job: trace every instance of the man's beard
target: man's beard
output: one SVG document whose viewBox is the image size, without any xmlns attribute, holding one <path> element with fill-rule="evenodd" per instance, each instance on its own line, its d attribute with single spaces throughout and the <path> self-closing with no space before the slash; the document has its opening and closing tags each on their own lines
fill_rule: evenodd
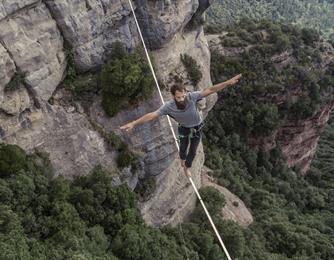
<svg viewBox="0 0 334 260">
<path fill-rule="evenodd" d="M 184 101 L 181 101 L 179 102 L 175 100 L 175 103 L 178 109 L 180 110 L 184 110 L 186 108 L 187 100 L 188 99 L 184 99 Z"/>
</svg>

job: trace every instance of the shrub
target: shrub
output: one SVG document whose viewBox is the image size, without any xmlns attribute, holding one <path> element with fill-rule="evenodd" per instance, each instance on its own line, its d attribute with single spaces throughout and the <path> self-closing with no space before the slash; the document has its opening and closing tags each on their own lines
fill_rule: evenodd
<svg viewBox="0 0 334 260">
<path fill-rule="evenodd" d="M 74 57 L 74 53 L 73 49 L 67 49 L 66 52 L 66 59 L 67 63 L 66 74 L 65 82 L 69 83 L 74 81 L 78 76 L 79 74 L 76 67 Z"/>
<path fill-rule="evenodd" d="M 102 106 L 108 116 L 115 116 L 119 111 L 137 103 L 141 100 L 147 99 L 152 95 L 153 89 L 153 80 L 150 69 L 141 50 L 142 49 L 137 49 L 132 53 L 127 53 L 120 47 L 119 43 L 116 43 L 109 63 L 104 65 L 100 74 L 100 79 L 102 91 Z M 116 51 L 117 48 L 120 51 Z"/>
<path fill-rule="evenodd" d="M 14 91 L 19 89 L 22 85 L 24 82 L 25 74 L 20 72 L 15 72 L 15 73 L 11 79 L 9 83 L 8 82 L 4 89 L 6 92 L 10 91 Z"/>
<path fill-rule="evenodd" d="M 5 177 L 9 177 L 14 174 L 18 172 L 27 170 L 29 168 L 29 164 L 27 160 L 27 157 L 25 153 L 22 149 L 17 146 L 15 146 L 0 144 L 0 177 L 4 178 Z"/>
<path fill-rule="evenodd" d="M 312 45 L 314 42 L 319 40 L 320 36 L 318 32 L 316 30 L 308 28 L 303 28 L 302 31 L 302 38 L 305 44 L 308 45 Z"/>
<path fill-rule="evenodd" d="M 202 73 L 200 69 L 200 67 L 197 63 L 196 60 L 187 54 L 181 54 L 181 60 L 188 74 L 189 78 L 194 85 L 195 87 L 198 84 L 202 77 Z"/>
</svg>

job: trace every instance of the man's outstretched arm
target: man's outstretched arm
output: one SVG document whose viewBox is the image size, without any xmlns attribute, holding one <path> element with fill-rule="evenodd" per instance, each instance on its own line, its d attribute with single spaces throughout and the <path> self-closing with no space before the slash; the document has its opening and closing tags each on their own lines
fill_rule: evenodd
<svg viewBox="0 0 334 260">
<path fill-rule="evenodd" d="M 235 84 L 240 80 L 241 76 L 241 74 L 238 75 L 224 82 L 217 84 L 202 91 L 201 94 L 202 97 L 205 97 L 212 94 L 217 92 L 221 90 L 230 85 L 234 85 Z"/>
<path fill-rule="evenodd" d="M 148 113 L 141 117 L 120 127 L 120 129 L 127 131 L 129 131 L 135 127 L 137 125 L 153 120 L 159 117 L 157 111 L 153 111 L 155 112 Z"/>
</svg>

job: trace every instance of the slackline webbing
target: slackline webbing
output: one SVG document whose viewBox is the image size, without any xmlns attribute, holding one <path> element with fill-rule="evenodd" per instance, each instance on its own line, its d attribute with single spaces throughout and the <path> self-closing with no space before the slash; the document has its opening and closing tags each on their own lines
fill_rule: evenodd
<svg viewBox="0 0 334 260">
<path fill-rule="evenodd" d="M 144 48 L 150 68 L 152 72 L 153 77 L 156 84 L 157 89 L 159 93 L 160 98 L 163 104 L 165 103 L 162 95 L 158 81 L 149 56 L 144 39 L 143 38 L 141 31 L 131 0 L 128 0 L 132 13 L 134 17 L 137 28 Z M 214 223 L 202 199 L 191 177 L 188 177 L 197 196 L 202 206 L 217 237 L 223 249 L 226 256 L 227 256 L 228 260 L 232 260 L 220 236 L 219 232 L 218 232 Z M 179 150 L 179 145 L 169 116 L 167 116 L 169 125 L 171 130 L 178 150 Z"/>
</svg>

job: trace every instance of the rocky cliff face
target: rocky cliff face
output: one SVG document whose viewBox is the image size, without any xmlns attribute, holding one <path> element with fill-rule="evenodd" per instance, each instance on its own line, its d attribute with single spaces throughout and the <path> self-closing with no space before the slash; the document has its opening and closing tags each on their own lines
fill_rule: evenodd
<svg viewBox="0 0 334 260">
<path fill-rule="evenodd" d="M 256 146 L 257 144 L 266 150 L 270 150 L 278 145 L 281 147 L 283 154 L 286 158 L 289 167 L 297 166 L 305 174 L 309 168 L 316 150 L 319 137 L 329 118 L 329 116 L 334 106 L 334 99 L 332 93 L 325 93 L 321 98 L 320 104 L 317 110 L 312 115 L 302 119 L 292 113 L 287 113 L 277 129 L 271 136 L 263 138 L 249 138 L 249 144 Z M 296 102 L 299 97 L 303 95 L 303 86 L 300 82 L 294 86 L 288 86 L 288 91 L 281 95 L 276 95 L 269 97 L 259 97 L 258 100 L 262 99 L 275 104 L 279 107 L 284 104 L 287 100 L 292 103 Z M 221 41 L 221 35 L 211 35 L 207 36 L 208 41 L 211 49 L 216 51 L 225 57 L 237 57 L 252 46 L 240 47 L 224 47 Z M 319 57 L 319 64 L 315 64 L 320 70 L 325 71 L 328 65 L 334 62 L 334 50 L 332 45 L 322 41 L 322 51 Z M 279 71 L 292 64 L 296 64 L 297 62 L 293 55 L 292 51 L 285 51 L 271 57 L 274 67 Z M 314 46 L 314 48 L 319 48 L 319 46 Z"/>
<path fill-rule="evenodd" d="M 112 131 L 122 136 L 125 141 L 144 152 L 143 169 L 135 174 L 126 169 L 114 178 L 118 182 L 125 181 L 134 189 L 140 176 L 157 175 L 157 188 L 150 200 L 140 206 L 147 223 L 158 225 L 180 222 L 195 205 L 195 195 L 181 172 L 174 142 L 165 118 L 140 126 L 128 135 L 119 131 L 120 125 L 159 107 L 161 103 L 156 92 L 152 99 L 130 110 L 121 112 L 112 118 L 108 118 L 101 109 L 98 97 L 87 115 L 76 102 L 49 102 L 50 98 L 57 100 L 67 100 L 66 91 L 61 91 L 61 83 L 66 74 L 66 52 L 73 53 L 76 67 L 82 72 L 99 68 L 109 57 L 111 44 L 116 41 L 124 42 L 130 51 L 139 44 L 138 35 L 127 1 L 112 0 L 84 1 L 73 1 L 63 0 L 55 1 L 18 0 L 0 3 L 0 135 L 3 142 L 18 145 L 29 152 L 40 151 L 48 154 L 57 174 L 70 177 L 89 173 L 96 165 L 100 164 L 107 168 L 113 168 L 115 164 L 115 153 L 108 148 L 104 139 L 92 124 L 98 124 L 106 131 Z M 176 75 L 187 83 L 186 71 L 180 60 L 180 54 L 187 54 L 195 58 L 201 68 L 203 76 L 197 87 L 201 89 L 211 85 L 209 69 L 210 57 L 208 46 L 201 27 L 184 32 L 184 29 L 195 14 L 200 15 L 208 5 L 209 1 L 145 1 L 137 0 L 137 11 L 144 34 L 150 47 L 155 50 L 153 54 L 160 81 L 167 87 L 174 81 Z M 200 147 L 193 169 L 193 180 L 200 187 L 200 172 L 204 159 L 203 151 Z M 202 104 L 204 116 L 216 101 L 214 96 Z M 163 92 L 164 98 L 170 98 L 167 88 Z M 189 89 L 193 88 L 188 79 Z"/>
</svg>

